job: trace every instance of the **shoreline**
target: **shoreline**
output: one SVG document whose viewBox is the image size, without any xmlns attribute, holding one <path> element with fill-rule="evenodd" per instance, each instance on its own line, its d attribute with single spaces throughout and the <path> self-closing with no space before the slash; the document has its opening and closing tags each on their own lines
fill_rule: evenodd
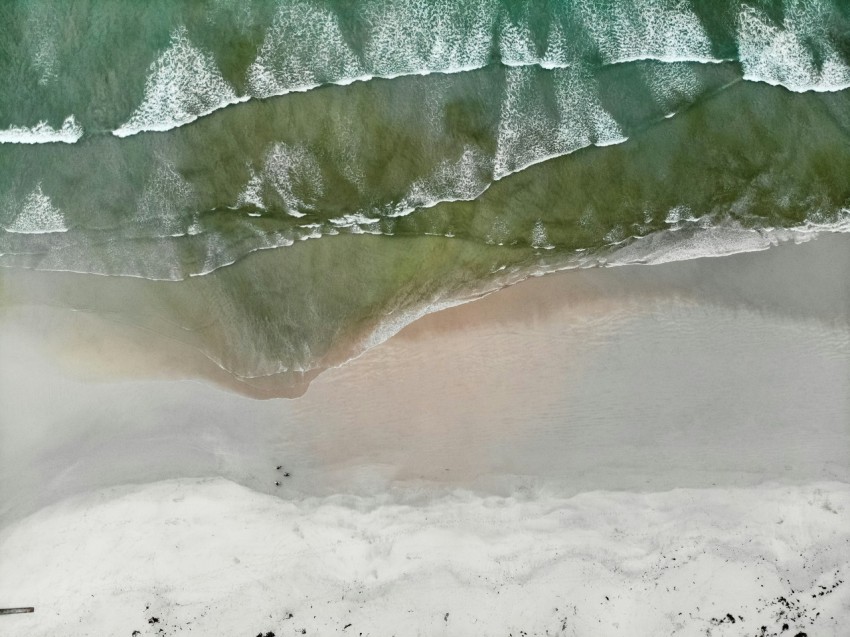
<svg viewBox="0 0 850 637">
<path fill-rule="evenodd" d="M 785 245 L 763 252 L 646 267 L 575 270 L 530 279 L 476 301 L 425 316 L 361 357 L 319 375 L 301 398 L 255 401 L 204 381 L 178 347 L 159 360 L 155 348 L 106 346 L 84 331 L 71 341 L 65 318 L 40 319 L 36 309 L 23 323 L 6 319 L 0 335 L 6 356 L 0 368 L 0 400 L 5 406 L 0 463 L 0 525 L 75 493 L 125 483 L 142 483 L 178 477 L 221 476 L 262 492 L 293 499 L 340 493 L 366 495 L 394 490 L 435 492 L 463 487 L 482 494 L 507 495 L 528 488 L 548 488 L 564 496 L 595 489 L 665 489 L 677 486 L 754 485 L 767 479 L 796 483 L 850 479 L 850 396 L 846 381 L 850 358 L 850 293 L 834 273 L 850 270 L 849 235 L 836 235 L 800 245 Z M 102 348 L 89 367 L 114 378 L 76 373 L 66 362 Z M 295 477 L 278 488 L 273 467 L 285 462 Z M 43 342 L 46 335 L 67 347 L 65 360 Z M 162 378 L 160 364 L 181 364 L 174 376 Z M 116 367 L 97 370 L 111 355 Z M 120 373 L 128 363 L 134 375 Z"/>
<path fill-rule="evenodd" d="M 3 619 L 3 626 L 26 635 L 157 634 L 196 630 L 207 633 L 390 634 L 401 627 L 430 634 L 612 634 L 704 633 L 724 637 L 746 632 L 840 634 L 850 597 L 846 577 L 850 523 L 850 292 L 840 274 L 850 268 L 850 236 L 842 235 L 756 253 L 646 267 L 574 270 L 528 280 L 476 301 L 425 316 L 353 361 L 319 375 L 301 398 L 257 401 L 199 380 L 145 379 L 90 380 L 70 370 L 40 336 L 68 334 L 67 317 L 34 310 L 24 321 L 2 314 L 0 376 L 0 504 L 0 598 L 37 612 Z M 145 373 L 152 352 L 106 344 L 91 369 L 119 353 Z M 66 356 L 94 347 L 81 330 Z M 192 364 L 175 351 L 169 361 Z"/>
<path fill-rule="evenodd" d="M 749 255 L 776 251 L 817 241 L 838 245 L 848 233 L 839 228 L 789 229 L 777 235 L 742 230 L 742 250 L 728 254 L 700 253 L 700 242 L 705 238 L 710 249 L 712 239 L 698 233 L 681 240 L 689 231 L 680 229 L 652 235 L 608 256 L 596 257 L 584 265 L 580 260 L 569 266 L 544 264 L 532 272 L 509 271 L 480 287 L 446 298 L 439 298 L 403 309 L 402 316 L 368 326 L 350 326 L 348 335 L 338 340 L 312 368 L 252 376 L 232 372 L 213 350 L 187 328 L 178 326 L 162 309 L 148 324 L 120 314 L 120 301 L 114 291 L 101 291 L 115 307 L 98 310 L 55 304 L 51 299 L 76 286 L 89 287 L 84 277 L 101 275 L 28 271 L 10 272 L 5 281 L 4 299 L 0 305 L 0 319 L 20 324 L 35 323 L 35 333 L 52 355 L 62 361 L 68 372 L 89 381 L 181 379 L 200 380 L 253 399 L 299 398 L 305 394 L 315 378 L 331 370 L 346 366 L 406 330 L 418 331 L 416 325 L 455 307 L 472 305 L 499 292 L 500 298 L 517 286 L 539 285 L 537 280 L 573 276 L 579 280 L 576 287 L 584 291 L 587 282 L 608 276 L 618 290 L 614 293 L 594 289 L 592 293 L 605 298 L 631 294 L 623 282 L 633 279 L 642 287 L 648 283 L 654 295 L 660 298 L 689 293 L 682 284 L 677 263 L 690 276 L 705 259 L 731 259 L 754 271 Z M 709 290 L 717 304 L 746 306 L 761 310 L 760 301 L 750 302 L 742 296 L 732 301 L 728 291 L 713 289 Z M 673 235 L 680 251 L 691 255 L 679 260 L 658 259 Z M 846 308 L 830 308 L 826 320 L 850 320 L 850 301 Z M 598 271 L 625 268 L 629 273 L 622 276 L 588 274 Z M 768 310 L 782 313 L 787 310 L 773 297 Z M 571 291 L 570 286 L 551 284 L 555 294 Z M 850 260 L 833 248 L 829 251 L 838 255 L 839 265 Z M 653 274 L 633 273 L 635 269 L 654 268 Z M 127 357 L 114 357 L 114 351 L 130 350 Z M 657 281 L 665 281 L 672 288 L 664 290 Z M 764 276 L 770 268 L 759 269 Z M 248 255 L 259 259 L 265 254 Z M 521 313 L 514 320 L 522 321 Z"/>
</svg>

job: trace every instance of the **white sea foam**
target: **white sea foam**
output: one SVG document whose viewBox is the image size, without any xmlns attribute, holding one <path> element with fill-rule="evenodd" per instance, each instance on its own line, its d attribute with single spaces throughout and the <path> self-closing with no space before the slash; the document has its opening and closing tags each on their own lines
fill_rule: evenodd
<svg viewBox="0 0 850 637">
<path fill-rule="evenodd" d="M 262 197 L 262 190 L 263 182 L 262 177 L 251 169 L 251 176 L 243 191 L 237 196 L 236 207 L 240 207 L 248 205 L 254 206 L 260 209 L 265 209 L 266 207 Z"/>
<path fill-rule="evenodd" d="M 481 296 L 480 294 L 473 297 L 465 298 L 434 299 L 429 302 L 425 302 L 412 307 L 400 307 L 385 312 L 383 317 L 363 341 L 359 344 L 357 349 L 362 354 L 390 339 L 407 326 L 426 315 L 463 304 Z"/>
<path fill-rule="evenodd" d="M 829 41 L 827 6 L 801 0 L 793 0 L 786 5 L 783 23 L 781 27 L 774 24 L 764 13 L 753 7 L 746 5 L 741 10 L 738 20 L 739 54 L 744 71 L 744 79 L 782 86 L 794 91 L 837 91 L 850 87 L 850 69 Z"/>
<path fill-rule="evenodd" d="M 247 71 L 248 96 L 239 96 L 222 77 L 211 56 L 191 45 L 185 28 L 175 29 L 169 49 L 151 66 L 143 103 L 114 134 L 121 137 L 147 130 L 168 130 L 224 107 L 256 97 L 263 98 L 310 90 L 326 84 L 346 85 L 357 81 L 439 73 L 457 73 L 480 69 L 490 63 L 495 19 L 499 16 L 498 7 L 490 0 L 477 0 L 467 3 L 371 3 L 363 6 L 363 19 L 369 28 L 363 51 L 356 53 L 346 41 L 335 12 L 305 0 L 282 4 L 256 58 Z M 587 23 L 611 63 L 642 59 L 712 61 L 705 34 L 692 14 L 644 0 L 620 8 L 613 32 L 601 13 L 585 8 Z M 503 15 L 499 23 L 498 48 L 501 61 L 508 66 L 540 66 L 547 69 L 569 67 L 571 60 L 562 26 L 556 19 L 550 31 L 544 56 L 538 55 L 527 20 L 516 22 Z"/>
<path fill-rule="evenodd" d="M 517 24 L 505 16 L 500 24 L 499 47 L 501 61 L 508 66 L 523 66 L 531 64 L 539 64 L 541 60 L 535 49 L 536 49 L 531 32 L 527 22 Z"/>
<path fill-rule="evenodd" d="M 675 0 L 637 0 L 601 4 L 592 0 L 578 0 L 576 6 L 580 19 L 597 45 L 605 61 L 612 63 L 651 59 L 668 62 L 680 61 L 711 62 L 715 61 L 710 41 L 698 18 L 685 3 Z"/>
<path fill-rule="evenodd" d="M 561 23 L 554 18 L 543 56 L 538 55 L 527 19 L 515 20 L 500 12 L 499 5 L 491 0 L 474 0 L 460 4 L 452 2 L 377 2 L 363 4 L 361 19 L 369 27 L 360 56 L 347 44 L 334 13 L 305 1 L 283 5 L 267 34 L 257 58 L 248 70 L 248 82 L 252 96 L 267 97 L 311 90 L 325 84 L 347 85 L 357 81 L 418 75 L 462 73 L 482 68 L 490 64 L 494 30 L 501 63 L 511 67 L 539 66 L 547 69 L 568 67 L 574 62 Z M 594 34 L 603 39 L 602 48 L 611 50 L 610 63 L 639 60 L 718 62 L 711 54 L 707 37 L 692 13 L 683 11 L 675 4 L 660 6 L 648 0 L 640 0 L 618 10 L 618 22 L 614 31 L 610 29 L 609 18 L 592 8 L 584 10 Z"/>
<path fill-rule="evenodd" d="M 604 146 L 624 142 L 626 138 L 613 118 L 601 105 L 592 78 L 577 68 L 553 69 L 557 113 L 548 110 L 545 98 L 534 83 L 534 74 L 527 68 L 509 69 L 507 86 L 501 114 L 494 171 L 495 178 L 499 179 L 545 160 L 568 154 L 591 145 Z"/>
<path fill-rule="evenodd" d="M 375 228 L 368 228 L 381 219 L 402 216 L 446 202 L 475 200 L 492 184 L 490 176 L 497 180 L 534 164 L 570 153 L 590 145 L 603 146 L 622 142 L 626 140 L 613 118 L 600 106 L 592 79 L 578 70 L 559 68 L 551 71 L 555 77 L 557 112 L 547 113 L 540 96 L 532 84 L 535 74 L 530 67 L 508 68 L 508 86 L 503 109 L 498 152 L 495 162 L 478 149 L 467 147 L 457 160 L 443 160 L 431 175 L 412 183 L 406 196 L 396 203 L 374 209 L 357 211 L 330 220 L 335 226 L 347 228 L 354 232 L 375 232 Z M 322 184 L 321 172 L 315 159 L 305 148 L 280 144 L 267 156 L 266 164 L 260 172 L 252 175 L 237 199 L 237 206 L 249 203 L 264 209 L 267 204 L 262 195 L 264 183 L 270 183 L 279 194 L 290 214 L 298 217 L 305 203 L 294 194 L 292 187 L 295 182 L 305 185 L 312 184 L 321 192 Z"/>
<path fill-rule="evenodd" d="M 777 240 L 766 234 L 741 228 L 729 227 L 713 227 L 708 229 L 673 235 L 662 233 L 638 240 L 629 246 L 618 251 L 607 264 L 611 265 L 646 264 L 656 264 L 700 258 L 725 256 L 737 253 L 763 250 L 777 244 Z"/>
<path fill-rule="evenodd" d="M 185 28 L 175 30 L 170 47 L 151 67 L 143 103 L 114 135 L 124 136 L 147 130 L 169 130 L 219 109 L 254 97 L 263 98 L 310 90 L 328 84 L 343 85 L 380 78 L 468 72 L 488 66 L 494 49 L 503 64 L 513 67 L 565 68 L 574 64 L 574 55 L 558 16 L 553 16 L 543 56 L 539 54 L 526 18 L 508 17 L 493 0 L 473 0 L 469 2 L 369 2 L 360 7 L 359 16 L 366 29 L 362 50 L 354 50 L 342 29 L 337 14 L 308 0 L 282 4 L 246 77 L 250 95 L 239 96 L 222 77 L 211 57 L 190 44 Z M 744 6 L 739 19 L 740 52 L 747 79 L 783 85 L 794 90 L 836 90 L 850 86 L 850 70 L 826 38 L 823 16 L 800 0 L 790 5 L 783 29 L 773 26 L 760 11 Z M 602 8 L 590 0 L 577 0 L 576 15 L 598 47 L 605 63 L 612 64 L 642 60 L 709 63 L 724 62 L 713 54 L 711 43 L 697 16 L 679 0 L 631 0 Z M 823 64 L 817 67 L 808 44 L 819 49 Z"/>
<path fill-rule="evenodd" d="M 537 248 L 552 249 L 555 247 L 549 242 L 548 234 L 542 221 L 538 220 L 533 227 L 531 235 L 531 246 Z"/>
<path fill-rule="evenodd" d="M 684 63 L 669 63 L 667 64 L 653 65 L 642 70 L 643 75 L 657 103 L 664 109 L 676 109 L 683 103 L 692 103 L 704 88 L 704 84 L 692 64 Z M 674 114 L 668 112 L 668 116 Z"/>
<path fill-rule="evenodd" d="M 358 54 L 347 44 L 335 13 L 303 0 L 293 4 L 283 4 L 246 76 L 251 96 L 262 98 L 306 91 L 328 84 L 343 85 L 380 78 L 390 79 L 414 75 L 462 73 L 483 68 L 490 63 L 494 28 L 500 10 L 491 0 L 477 0 L 460 5 L 451 2 L 415 3 L 370 3 L 363 6 L 363 20 L 369 27 L 363 51 Z M 609 63 L 641 60 L 719 62 L 711 54 L 708 40 L 695 15 L 673 6 L 660 6 L 647 0 L 639 1 L 619 10 L 616 29 L 611 31 L 606 17 L 592 9 L 586 10 L 593 33 L 602 38 L 601 49 L 609 51 Z M 513 67 L 537 66 L 548 69 L 569 67 L 573 62 L 562 24 L 554 19 L 543 56 L 538 55 L 527 20 L 514 21 L 503 14 L 498 24 L 498 50 L 501 63 Z"/>
<path fill-rule="evenodd" d="M 640 238 L 615 251 L 602 262 L 607 265 L 656 264 L 710 257 L 720 257 L 738 253 L 760 251 L 785 242 L 801 243 L 816 238 L 820 233 L 850 232 L 850 211 L 845 210 L 837 220 L 825 223 L 809 222 L 788 228 L 745 228 L 737 224 L 709 225 L 702 219 L 692 217 L 674 228 Z M 678 211 L 677 220 L 681 218 L 682 212 Z"/>
<path fill-rule="evenodd" d="M 669 210 L 665 218 L 665 223 L 672 224 L 678 223 L 690 215 L 690 209 L 686 206 L 682 205 L 678 205 Z"/>
<path fill-rule="evenodd" d="M 290 217 L 305 217 L 305 211 L 313 208 L 311 201 L 319 197 L 324 189 L 322 172 L 318 160 L 310 150 L 302 145 L 289 145 L 280 141 L 271 147 L 265 156 L 263 165 L 259 172 L 251 170 L 251 175 L 246 185 L 237 197 L 236 207 L 251 205 L 263 210 L 267 209 L 269 204 L 263 195 L 277 196 L 278 203 Z"/>
<path fill-rule="evenodd" d="M 112 133 L 120 138 L 144 131 L 165 131 L 193 121 L 197 118 L 229 105 L 247 100 L 249 97 L 238 97 L 233 89 L 222 76 L 211 55 L 196 48 L 190 41 L 185 27 L 179 27 L 173 32 L 169 48 L 150 66 L 143 101 L 126 123 Z"/>
<path fill-rule="evenodd" d="M 555 81 L 559 121 L 558 138 L 568 153 L 588 145 L 607 146 L 621 143 L 627 140 L 619 126 L 610 114 L 600 104 L 596 87 L 581 70 L 554 70 L 557 80 Z"/>
<path fill-rule="evenodd" d="M 37 1 L 24 4 L 24 21 L 18 25 L 20 29 L 16 33 L 19 43 L 23 45 L 22 49 L 29 51 L 31 63 L 37 73 L 37 81 L 39 85 L 44 86 L 54 82 L 59 76 L 59 44 L 62 40 L 63 18 L 61 5 L 48 1 Z"/>
<path fill-rule="evenodd" d="M 194 204 L 196 198 L 193 186 L 170 163 L 164 163 L 154 171 L 146 183 L 144 189 L 137 202 L 137 213 L 136 222 L 151 230 L 158 236 L 182 236 L 188 233 L 189 228 L 184 218 L 186 213 L 196 208 Z"/>
<path fill-rule="evenodd" d="M 508 69 L 508 83 L 503 104 L 496 157 L 492 160 L 477 149 L 467 147 L 457 161 L 446 160 L 440 163 L 433 174 L 412 184 L 407 196 L 383 212 L 384 216 L 397 217 L 446 202 L 475 200 L 493 184 L 487 177 L 491 173 L 495 181 L 540 162 L 562 156 L 591 145 L 603 146 L 620 143 L 626 140 L 616 122 L 602 107 L 590 79 L 578 69 L 558 68 L 551 71 L 555 77 L 557 113 L 547 112 L 542 97 L 533 85 L 534 75 L 531 67 L 521 67 Z M 337 220 L 341 225 L 354 225 L 353 218 L 344 217 Z"/>
<path fill-rule="evenodd" d="M 370 217 L 361 212 L 356 212 L 358 213 L 347 214 L 337 218 L 330 219 L 330 222 L 338 227 L 356 227 L 364 225 L 368 225 L 376 223 L 380 221 L 380 217 Z"/>
<path fill-rule="evenodd" d="M 566 36 L 560 21 L 555 21 L 552 26 L 548 35 L 546 51 L 539 63 L 544 69 L 563 68 L 570 66 L 573 62 Z"/>
<path fill-rule="evenodd" d="M 475 200 L 489 188 L 490 182 L 488 178 L 492 170 L 493 160 L 474 147 L 467 147 L 457 161 L 445 160 L 439 164 L 432 175 L 413 183 L 407 196 L 388 212 L 388 216 L 393 217 L 403 216 L 420 209 L 429 208 L 444 202 Z"/>
<path fill-rule="evenodd" d="M 438 164 L 433 173 L 412 183 L 407 194 L 400 201 L 377 208 L 362 210 L 329 220 L 336 228 L 347 228 L 356 233 L 386 234 L 385 230 L 377 228 L 375 224 L 380 222 L 391 223 L 392 218 L 405 216 L 417 211 L 454 201 L 471 201 L 481 196 L 491 185 L 489 178 L 492 172 L 493 161 L 477 148 L 467 147 L 457 160 L 446 159 Z"/>
<path fill-rule="evenodd" d="M 262 178 L 279 196 L 286 212 L 293 217 L 303 217 L 305 209 L 313 209 L 310 200 L 321 195 L 324 189 L 322 172 L 318 161 L 314 154 L 303 145 L 294 146 L 276 142 L 267 154 L 262 174 Z"/>
<path fill-rule="evenodd" d="M 56 130 L 44 120 L 31 127 L 13 126 L 4 130 L 0 130 L 0 143 L 37 144 L 58 142 L 65 143 L 75 143 L 83 136 L 83 129 L 77 122 L 74 116 L 70 115 L 63 122 L 62 126 Z"/>
<path fill-rule="evenodd" d="M 49 196 L 43 192 L 41 183 L 39 183 L 34 190 L 25 197 L 12 224 L 6 228 L 7 232 L 26 234 L 41 234 L 63 232 L 68 230 L 63 213 L 52 202 Z"/>
<path fill-rule="evenodd" d="M 478 0 L 460 6 L 455 3 L 390 4 L 382 3 L 364 5 L 362 18 L 370 27 L 364 48 L 358 55 L 346 42 L 334 13 L 305 2 L 282 6 L 264 41 L 257 58 L 248 71 L 248 84 L 252 96 L 263 98 L 307 91 L 329 84 L 343 85 L 380 78 L 390 79 L 407 76 L 466 72 L 484 67 L 489 61 L 493 15 L 490 0 Z"/>
<path fill-rule="evenodd" d="M 518 68 L 508 70 L 505 93 L 501 109 L 494 167 L 494 176 L 497 180 L 557 153 L 553 147 L 555 142 L 552 132 L 553 121 L 550 113 L 546 110 L 543 98 L 534 84 L 534 75 L 528 69 Z"/>
<path fill-rule="evenodd" d="M 312 239 L 317 239 L 323 236 L 321 229 L 317 228 L 313 228 L 309 230 L 297 238 L 301 241 L 304 241 Z"/>
<path fill-rule="evenodd" d="M 495 14 L 492 0 L 472 0 L 462 3 L 439 0 L 435 2 L 375 2 L 364 5 L 363 20 L 370 25 L 369 37 L 363 52 L 364 63 L 369 73 L 382 76 L 422 74 L 479 68 L 488 64 L 492 39 L 492 27 Z"/>
<path fill-rule="evenodd" d="M 323 83 L 357 78 L 366 75 L 354 52 L 346 42 L 334 13 L 309 1 L 298 1 L 291 3 L 282 3 L 272 25 L 268 31 L 256 59 L 248 69 L 248 85 L 253 96 L 262 98 L 317 86 Z"/>
</svg>

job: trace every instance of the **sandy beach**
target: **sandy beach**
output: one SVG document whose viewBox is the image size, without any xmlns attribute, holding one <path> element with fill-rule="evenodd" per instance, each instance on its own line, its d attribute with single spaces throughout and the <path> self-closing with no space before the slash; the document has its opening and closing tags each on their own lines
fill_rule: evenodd
<svg viewBox="0 0 850 637">
<path fill-rule="evenodd" d="M 117 331 L 93 332 L 56 308 L 8 307 L 2 317 L 2 530 L 0 534 L 0 600 L 38 607 L 36 614 L 3 620 L 17 634 L 175 634 L 226 626 L 229 634 L 412 634 L 718 635 L 787 634 L 839 635 L 850 604 L 847 590 L 850 460 L 850 237 L 837 235 L 757 253 L 658 265 L 570 271 L 529 280 L 478 301 L 427 316 L 353 361 L 319 375 L 301 398 L 258 401 L 193 377 L 191 359 L 174 373 L 150 350 L 123 379 L 97 361 L 140 351 L 113 347 L 129 341 Z M 54 344 L 64 332 L 88 339 L 99 356 L 76 369 Z M 122 557 L 102 564 L 96 557 L 107 550 Z"/>
<path fill-rule="evenodd" d="M 847 583 L 850 492 L 845 484 L 822 483 L 799 487 L 683 489 L 659 493 L 592 492 L 566 499 L 547 497 L 486 498 L 461 491 L 411 507 L 380 498 L 330 497 L 287 502 L 219 479 L 167 481 L 138 487 L 113 488 L 48 508 L 3 533 L 0 555 L 4 565 L 0 586 L 1 599 L 35 605 L 36 614 L 3 618 L 7 634 L 34 635 L 210 635 L 618 635 L 842 635 L 850 596 Z"/>
<path fill-rule="evenodd" d="M 850 606 L 850 0 L 194 0 L 0 1 L 0 626 L 0 637 L 849 637 Z"/>
</svg>

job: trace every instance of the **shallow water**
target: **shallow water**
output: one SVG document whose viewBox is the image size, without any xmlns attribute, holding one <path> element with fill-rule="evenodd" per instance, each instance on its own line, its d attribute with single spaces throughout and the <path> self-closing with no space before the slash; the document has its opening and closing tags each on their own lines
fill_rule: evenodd
<svg viewBox="0 0 850 637">
<path fill-rule="evenodd" d="M 111 275 L 145 292 L 154 307 L 178 303 L 183 337 L 198 342 L 223 368 L 242 378 L 287 372 L 286 386 L 375 342 L 426 310 L 507 284 L 538 270 L 624 261 L 661 261 L 760 248 L 786 237 L 785 230 L 847 229 L 849 204 L 850 16 L 843 2 L 675 2 L 664 0 L 545 2 L 332 2 L 64 3 L 30 0 L 0 7 L 0 74 L 11 88 L 0 94 L 0 259 L 5 278 L 27 280 L 21 269 Z M 98 308 L 88 290 L 120 284 L 81 283 L 62 305 L 110 313 L 123 321 L 146 322 L 137 306 Z M 269 248 L 283 253 L 268 267 L 249 255 Z M 247 329 L 257 350 L 239 350 Z M 174 282 L 131 284 L 125 278 Z"/>
</svg>

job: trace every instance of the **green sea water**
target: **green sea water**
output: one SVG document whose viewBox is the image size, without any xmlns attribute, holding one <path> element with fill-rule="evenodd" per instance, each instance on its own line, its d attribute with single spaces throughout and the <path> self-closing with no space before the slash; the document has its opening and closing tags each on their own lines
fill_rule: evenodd
<svg viewBox="0 0 850 637">
<path fill-rule="evenodd" d="M 0 4 L 0 262 L 7 303 L 40 302 L 106 314 L 184 340 L 241 378 L 278 374 L 291 383 L 381 340 L 423 312 L 515 281 L 531 273 L 573 267 L 689 258 L 755 249 L 815 231 L 850 229 L 850 5 L 839 0 L 766 2 L 653 0 L 532 2 L 435 0 L 134 2 L 22 0 Z"/>
</svg>

